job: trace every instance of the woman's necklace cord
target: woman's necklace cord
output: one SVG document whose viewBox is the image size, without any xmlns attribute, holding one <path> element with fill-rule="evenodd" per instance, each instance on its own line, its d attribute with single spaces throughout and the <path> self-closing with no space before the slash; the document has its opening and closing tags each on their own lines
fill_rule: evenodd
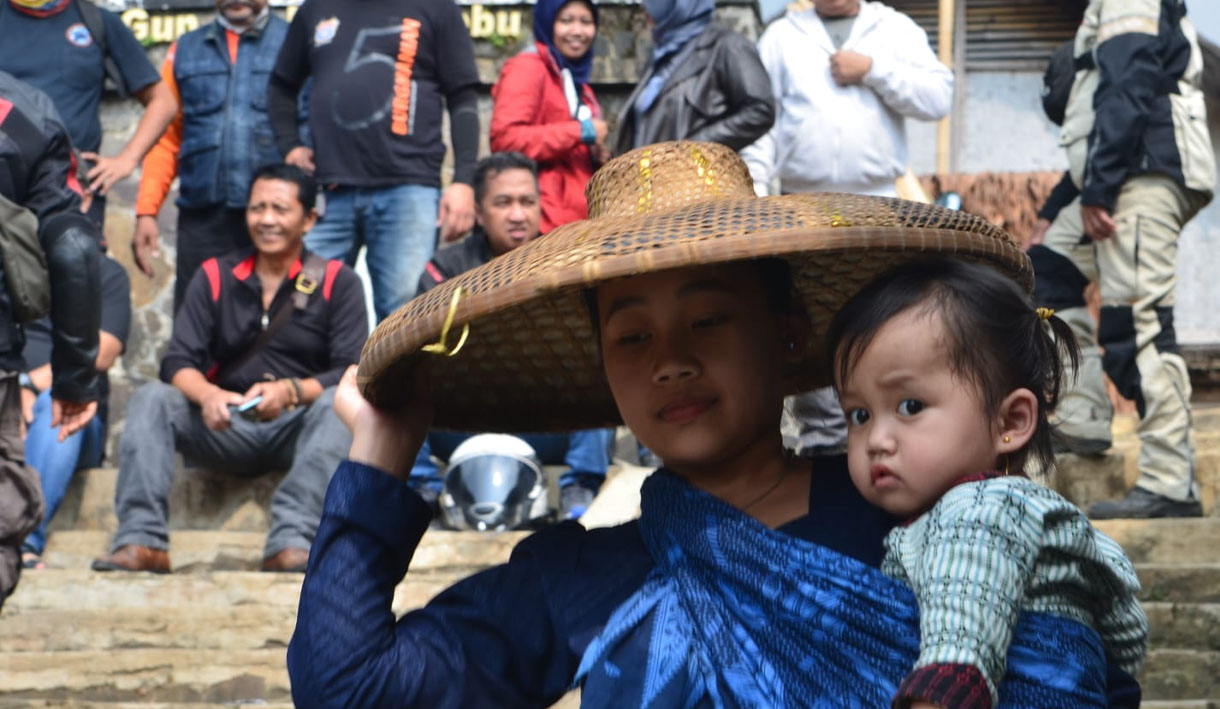
<svg viewBox="0 0 1220 709">
<path fill-rule="evenodd" d="M 753 506 L 765 499 L 777 489 L 786 477 L 790 466 L 785 464 L 780 474 L 772 485 L 748 503 L 739 508 L 742 512 L 746 512 Z"/>
</svg>

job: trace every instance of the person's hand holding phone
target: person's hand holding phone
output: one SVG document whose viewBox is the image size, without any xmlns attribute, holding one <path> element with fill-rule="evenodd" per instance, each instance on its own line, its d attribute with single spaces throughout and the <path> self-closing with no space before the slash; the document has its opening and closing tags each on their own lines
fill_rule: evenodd
<svg viewBox="0 0 1220 709">
<path fill-rule="evenodd" d="M 248 420 L 257 421 L 258 417 L 257 406 L 261 404 L 262 400 L 262 396 L 256 396 L 233 408 L 235 412 Z"/>
<path fill-rule="evenodd" d="M 227 429 L 230 425 L 230 407 L 236 407 L 242 403 L 246 398 L 235 392 L 228 391 L 218 387 L 214 387 L 211 391 L 201 399 L 201 414 L 206 427 L 210 430 L 217 431 Z"/>
<path fill-rule="evenodd" d="M 266 421 L 273 420 L 286 410 L 292 399 L 288 389 L 291 385 L 285 380 L 279 380 L 258 382 L 249 388 L 243 397 L 243 403 L 258 398 L 259 402 L 253 406 L 252 415 L 259 420 Z"/>
</svg>

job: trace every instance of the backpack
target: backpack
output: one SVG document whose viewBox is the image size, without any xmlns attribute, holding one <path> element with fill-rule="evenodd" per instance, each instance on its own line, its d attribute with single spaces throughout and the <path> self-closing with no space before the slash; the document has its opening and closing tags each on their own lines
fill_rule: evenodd
<svg viewBox="0 0 1220 709">
<path fill-rule="evenodd" d="M 1047 117 L 1057 125 L 1062 126 L 1077 67 L 1074 55 L 1074 41 L 1067 41 L 1058 47 L 1051 56 L 1043 78 L 1042 97 L 1042 104 Z"/>
<path fill-rule="evenodd" d="M 44 253 L 38 238 L 38 220 L 34 214 L 0 194 L 0 257 L 3 261 L 5 279 L 15 318 L 22 323 L 27 323 L 41 318 L 50 311 L 51 297 L 48 270 Z"/>
<path fill-rule="evenodd" d="M 100 9 L 91 0 L 72 0 L 82 18 L 83 23 L 93 38 L 103 55 L 104 70 L 106 79 L 113 83 L 120 98 L 126 99 L 129 95 L 120 69 L 108 51 L 107 44 L 105 23 Z"/>
</svg>

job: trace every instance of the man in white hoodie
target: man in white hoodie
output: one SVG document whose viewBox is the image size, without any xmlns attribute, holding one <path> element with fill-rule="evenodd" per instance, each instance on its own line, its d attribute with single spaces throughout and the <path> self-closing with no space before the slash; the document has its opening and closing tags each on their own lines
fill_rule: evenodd
<svg viewBox="0 0 1220 709">
<path fill-rule="evenodd" d="M 759 195 L 768 195 L 774 178 L 778 176 L 780 193 L 831 191 L 896 197 L 895 181 L 907 168 L 906 119 L 939 120 L 951 109 L 954 75 L 934 55 L 924 31 L 907 16 L 880 3 L 863 0 L 813 0 L 791 9 L 767 28 L 757 47 L 771 80 L 777 115 L 771 131 L 742 151 Z M 846 423 L 832 389 L 824 389 L 789 399 L 784 433 L 790 444 L 804 452 L 842 450 L 846 440 Z"/>
<path fill-rule="evenodd" d="M 781 192 L 836 191 L 896 197 L 894 182 L 907 168 L 905 118 L 930 121 L 942 118 L 952 106 L 953 74 L 935 56 L 924 32 L 911 18 L 878 2 L 863 0 L 813 0 L 812 8 L 792 9 L 766 29 L 757 47 L 770 77 L 776 102 L 776 120 L 772 130 L 742 152 L 760 194 L 768 193 L 773 177 L 779 176 Z"/>
</svg>

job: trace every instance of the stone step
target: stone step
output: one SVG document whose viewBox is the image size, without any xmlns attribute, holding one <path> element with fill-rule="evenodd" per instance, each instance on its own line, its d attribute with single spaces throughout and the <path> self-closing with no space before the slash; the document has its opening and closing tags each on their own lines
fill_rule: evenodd
<svg viewBox="0 0 1220 709">
<path fill-rule="evenodd" d="M 222 572 L 166 575 L 94 572 L 81 570 L 45 570 L 25 575 L 16 591 L 6 602 L 0 621 L 0 636 L 5 633 L 9 620 L 41 612 L 48 617 L 57 612 L 92 614 L 105 618 L 117 612 L 129 612 L 134 616 L 141 611 L 158 616 L 176 613 L 204 613 L 211 609 L 251 608 L 272 613 L 282 611 L 296 613 L 303 574 L 269 574 L 254 572 Z M 395 589 L 393 608 L 398 615 L 423 605 L 438 593 L 466 576 L 465 572 L 442 571 L 410 573 Z"/>
<path fill-rule="evenodd" d="M 1204 699 L 1205 700 L 1157 701 L 1141 701 L 1141 709 L 1220 709 L 1220 702 L 1215 702 Z"/>
<path fill-rule="evenodd" d="M 258 570 L 263 558 L 265 534 L 261 532 L 182 530 L 171 532 L 169 551 L 174 572 L 211 571 L 215 570 L 242 571 Z M 507 560 L 516 544 L 527 536 L 528 532 L 483 533 L 429 530 L 424 536 L 412 560 L 412 570 L 437 569 L 463 569 L 469 571 L 501 563 Z M 93 559 L 108 552 L 112 539 L 111 533 L 99 530 L 68 530 L 51 533 L 44 555 L 44 561 L 50 569 L 88 569 Z"/>
<path fill-rule="evenodd" d="M 283 476 L 281 471 L 254 478 L 241 478 L 213 473 L 203 470 L 178 468 L 169 499 L 169 529 L 216 529 L 230 531 L 266 532 L 269 528 L 269 506 L 273 493 Z M 102 530 L 112 532 L 118 527 L 114 511 L 114 498 L 117 475 L 116 468 L 97 468 L 77 471 L 54 518 L 48 526 L 48 531 L 79 529 Z"/>
<path fill-rule="evenodd" d="M 185 529 L 266 532 L 270 526 L 269 507 L 276 487 L 284 476 L 284 472 L 273 472 L 253 478 L 241 478 L 206 470 L 180 466 L 176 469 L 169 499 L 169 526 L 171 530 Z M 118 524 L 114 509 L 114 499 L 118 473 L 117 468 L 97 468 L 76 471 L 57 513 L 47 531 L 74 530 L 101 530 L 113 532 Z M 557 504 L 557 479 L 567 466 L 543 466 L 551 482 L 552 506 Z M 615 464 L 607 474 L 616 473 L 623 465 Z"/>
<path fill-rule="evenodd" d="M 1220 603 L 1220 564 L 1206 564 L 1179 565 L 1167 564 L 1137 564 L 1136 568 L 1141 584 L 1140 599 L 1146 602 L 1207 603 Z"/>
<path fill-rule="evenodd" d="M 54 700 L 72 698 L 92 701 L 246 703 L 260 701 L 290 702 L 290 688 L 286 666 L 286 648 L 279 647 L 259 650 L 172 650 L 160 648 L 122 651 L 46 652 L 0 654 L 0 693 L 10 698 L 43 699 Z"/>
<path fill-rule="evenodd" d="M 1150 650 L 1140 677 L 1144 698 L 1150 700 L 1220 700 L 1220 652 L 1171 649 Z"/>
<path fill-rule="evenodd" d="M 0 693 L 11 699 L 85 699 L 94 701 L 187 702 L 239 703 L 260 700 L 281 702 L 290 698 L 284 648 L 255 650 L 181 650 L 149 649 L 110 651 L 6 653 L 0 656 Z M 1150 652 L 1141 678 L 1144 696 L 1150 700 L 1220 700 L 1220 653 L 1182 650 L 1155 650 Z"/>
<path fill-rule="evenodd" d="M 157 608 L 142 607 L 26 609 L 6 610 L 0 621 L 0 653 L 122 651 L 142 649 L 201 650 L 255 650 L 287 647 L 295 627 L 296 607 L 263 604 L 226 607 L 202 607 L 194 604 L 189 606 Z M 70 632 L 47 632 L 52 628 L 71 628 Z"/>
<path fill-rule="evenodd" d="M 1179 564 L 1206 564 L 1220 561 L 1220 516 L 1190 519 L 1112 520 L 1093 521 L 1095 526 L 1120 544 L 1134 563 Z"/>
<path fill-rule="evenodd" d="M 119 701 L 113 702 L 69 700 L 29 699 L 7 699 L 0 696 L 0 709 L 45 709 L 52 707 L 59 709 L 213 709 L 216 705 L 212 703 L 184 702 L 133 702 Z M 267 702 L 262 699 L 248 703 L 240 702 L 225 703 L 226 709 L 294 709 L 292 702 Z M 580 693 L 575 689 L 549 709 L 580 709 Z M 1211 709 L 1204 704 L 1197 705 L 1189 704 L 1162 703 L 1157 706 L 1161 709 Z"/>
<path fill-rule="evenodd" d="M 1165 648 L 1216 651 L 1220 651 L 1220 603 L 1178 603 L 1146 602 L 1142 605 L 1148 616 L 1150 630 L 1149 647 L 1155 649 Z"/>
</svg>

